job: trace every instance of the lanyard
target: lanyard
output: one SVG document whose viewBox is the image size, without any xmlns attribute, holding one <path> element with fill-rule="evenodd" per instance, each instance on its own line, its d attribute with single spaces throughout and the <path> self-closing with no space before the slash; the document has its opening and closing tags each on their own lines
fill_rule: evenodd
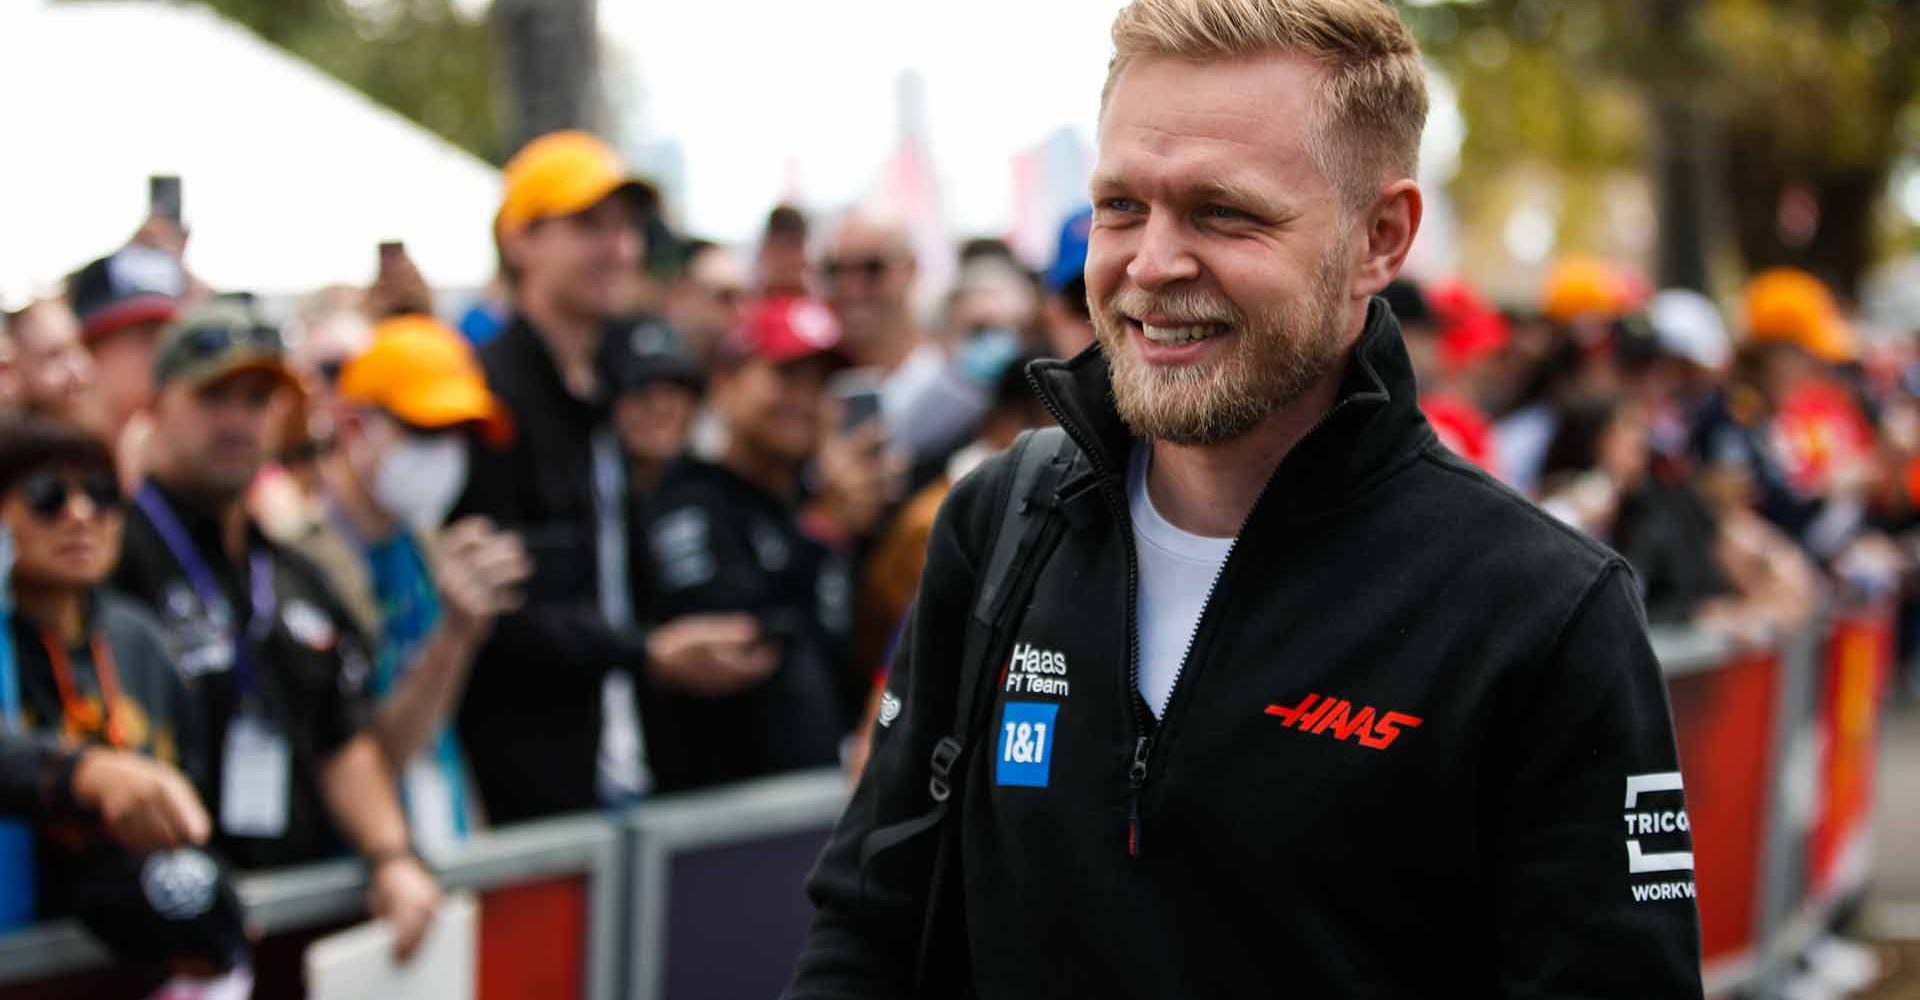
<svg viewBox="0 0 1920 1000">
<path fill-rule="evenodd" d="M 168 549 L 185 574 L 203 607 L 210 614 L 228 602 L 200 553 L 163 496 L 150 482 L 136 494 L 135 502 L 154 526 Z M 271 561 L 264 551 L 254 550 L 248 555 L 251 613 L 247 636 L 233 635 L 233 668 L 236 690 L 243 704 L 256 694 L 253 646 L 264 641 L 271 627 L 275 608 Z"/>
<path fill-rule="evenodd" d="M 24 728 L 20 691 L 10 622 L 12 610 L 11 571 L 14 558 L 12 534 L 4 525 L 0 525 L 0 732 L 20 734 Z"/>
<path fill-rule="evenodd" d="M 21 701 L 10 626 L 5 622 L 5 616 L 0 616 L 0 732 L 17 733 L 22 732 Z"/>
<path fill-rule="evenodd" d="M 123 713 L 115 711 L 123 701 L 115 663 L 108 645 L 97 631 L 89 637 L 95 672 L 101 696 L 101 708 L 97 714 L 79 693 L 66 647 L 43 629 L 40 637 L 50 660 L 63 707 L 62 735 L 76 744 L 97 731 L 114 749 L 129 750 L 131 742 L 124 725 Z"/>
</svg>

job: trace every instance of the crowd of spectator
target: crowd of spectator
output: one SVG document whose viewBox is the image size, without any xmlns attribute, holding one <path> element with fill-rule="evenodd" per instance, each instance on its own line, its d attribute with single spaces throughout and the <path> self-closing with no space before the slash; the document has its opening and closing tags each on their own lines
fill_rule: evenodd
<svg viewBox="0 0 1920 1000">
<path fill-rule="evenodd" d="M 483 828 L 801 769 L 861 765 L 890 644 L 913 596 L 939 501 L 955 481 L 1026 429 L 1051 422 L 1023 377 L 1027 360 L 1076 354 L 1094 341 L 1082 274 L 1091 213 L 1065 218 L 1052 259 L 1035 274 L 1000 240 L 969 241 L 935 317 L 915 310 L 920 262 L 904 221 L 856 211 L 825 221 L 777 206 L 753 248 L 677 237 L 662 223 L 658 195 L 592 135 L 563 131 L 534 140 L 508 163 L 495 220 L 499 283 L 443 323 L 430 285 L 398 244 L 382 244 L 372 286 L 316 291 L 270 323 L 268 304 L 206 287 L 186 270 L 181 222 L 157 214 L 123 247 L 72 274 L 65 290 L 7 315 L 0 378 L 0 522 L 6 527 L 5 628 L 0 638 L 0 926 L 70 913 L 126 959 L 166 964 L 184 992 L 246 977 L 249 946 L 231 874 L 350 854 L 366 860 L 370 911 L 393 921 L 402 953 L 417 945 L 440 900 L 431 862 Z M 1566 259 L 1522 308 L 1495 308 L 1465 282 L 1397 283 L 1389 290 L 1433 428 L 1447 445 L 1631 560 L 1651 617 L 1759 644 L 1802 626 L 1825 600 L 1901 600 L 1915 564 L 1905 539 L 1920 504 L 1920 363 L 1910 337 L 1866 339 L 1815 276 L 1785 269 L 1756 274 L 1727 308 L 1691 290 L 1652 292 L 1629 271 L 1596 260 Z"/>
</svg>

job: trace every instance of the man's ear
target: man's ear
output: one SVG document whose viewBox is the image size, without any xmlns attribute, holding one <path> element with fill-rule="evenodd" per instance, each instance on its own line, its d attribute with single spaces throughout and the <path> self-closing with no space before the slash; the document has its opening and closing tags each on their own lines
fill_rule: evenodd
<svg viewBox="0 0 1920 1000">
<path fill-rule="evenodd" d="M 1354 275 L 1353 296 L 1363 298 L 1380 293 L 1400 271 L 1422 221 L 1424 204 L 1421 191 L 1414 180 L 1403 178 L 1383 188 L 1361 220 L 1365 228 L 1362 260 Z"/>
</svg>

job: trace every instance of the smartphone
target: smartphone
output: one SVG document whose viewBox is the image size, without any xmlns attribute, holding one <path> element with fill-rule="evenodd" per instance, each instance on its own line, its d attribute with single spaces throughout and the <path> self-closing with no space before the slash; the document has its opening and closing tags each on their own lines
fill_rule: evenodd
<svg viewBox="0 0 1920 1000">
<path fill-rule="evenodd" d="M 149 180 L 149 210 L 151 215 L 179 222 L 183 219 L 182 208 L 182 191 L 181 178 L 177 175 L 150 175 Z"/>
<path fill-rule="evenodd" d="M 882 410 L 881 380 L 877 373 L 865 370 L 851 370 L 842 373 L 835 380 L 831 391 L 841 405 L 841 431 L 850 431 L 879 417 Z"/>
<path fill-rule="evenodd" d="M 842 429 L 849 431 L 859 427 L 878 417 L 881 412 L 881 393 L 877 390 L 864 390 L 842 398 Z"/>
</svg>

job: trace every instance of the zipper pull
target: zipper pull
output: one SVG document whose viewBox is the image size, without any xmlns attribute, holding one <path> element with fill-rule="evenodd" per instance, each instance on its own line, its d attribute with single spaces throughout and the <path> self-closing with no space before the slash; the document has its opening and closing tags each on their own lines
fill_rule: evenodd
<svg viewBox="0 0 1920 1000">
<path fill-rule="evenodd" d="M 1141 791 L 1147 775 L 1148 762 L 1153 737 L 1141 736 L 1137 738 L 1128 776 L 1130 790 L 1129 801 L 1128 850 L 1129 857 L 1140 858 L 1142 849 L 1142 824 L 1140 812 Z"/>
</svg>

